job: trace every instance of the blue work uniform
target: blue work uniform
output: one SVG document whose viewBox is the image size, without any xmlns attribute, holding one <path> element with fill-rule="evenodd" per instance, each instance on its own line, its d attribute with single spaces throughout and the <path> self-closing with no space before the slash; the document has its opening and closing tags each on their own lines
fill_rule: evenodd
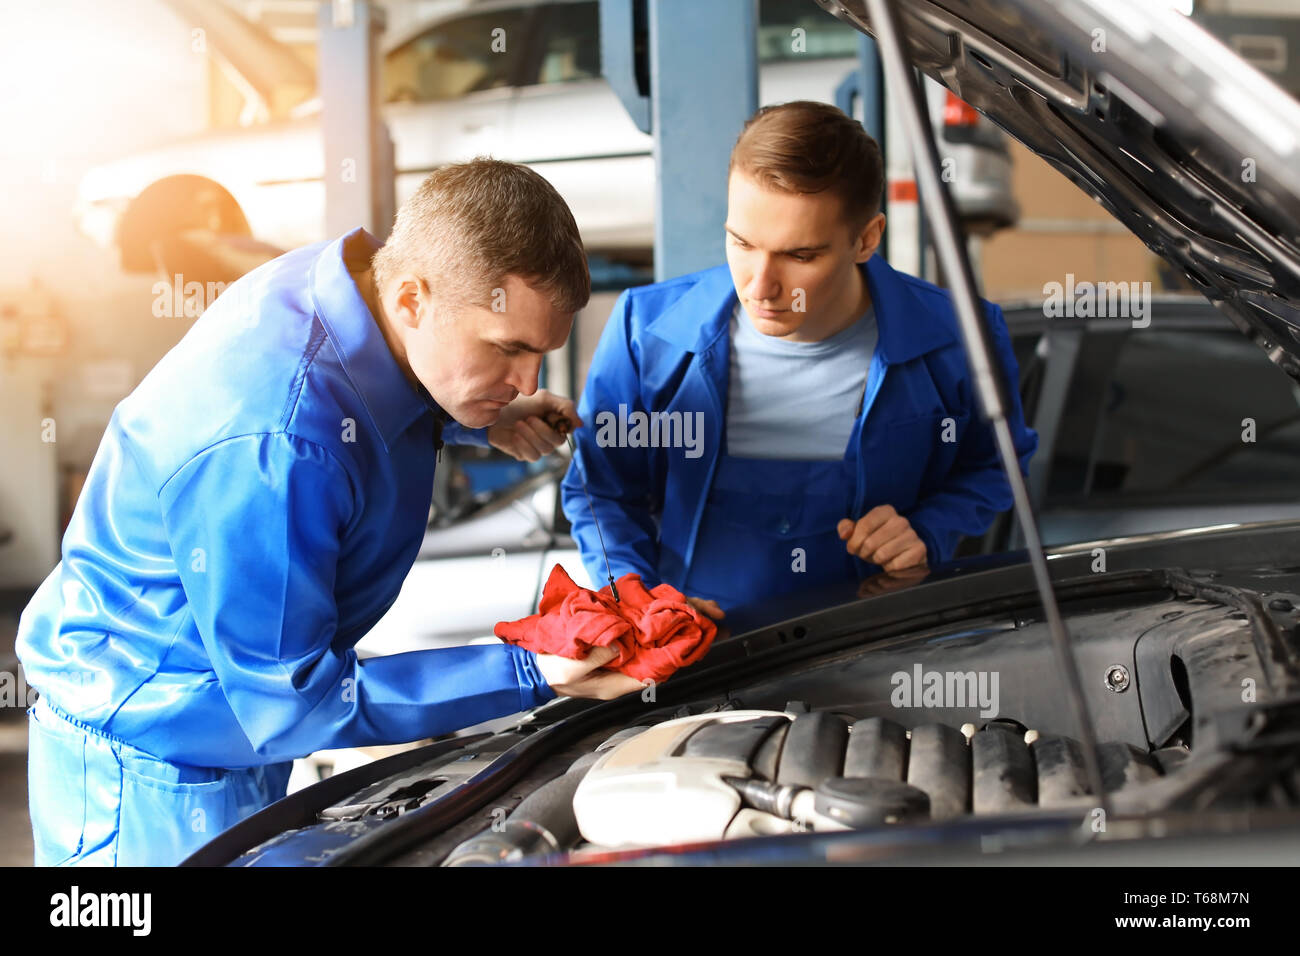
<svg viewBox="0 0 1300 956">
<path fill-rule="evenodd" d="M 228 288 L 112 415 L 62 542 L 62 558 L 22 614 L 16 651 L 40 699 L 30 713 L 29 801 L 38 863 L 174 864 L 246 815 L 283 797 L 292 759 L 323 749 L 407 742 L 537 706 L 555 696 L 536 667 L 535 654 L 510 645 L 472 645 L 359 660 L 353 648 L 393 603 L 423 541 L 440 441 L 486 444 L 486 431 L 463 429 L 403 374 L 349 272 L 364 271 L 380 242 L 360 228 L 337 240 L 297 249 L 263 265 Z"/>
<path fill-rule="evenodd" d="M 729 322 L 738 297 L 726 265 L 623 292 L 618 300 L 594 354 L 578 411 L 586 426 L 574 433 L 577 455 L 563 482 L 563 506 L 593 580 L 605 580 L 604 558 L 577 470 L 585 477 L 614 576 L 635 571 L 650 585 L 666 581 L 690 596 L 713 597 L 726 609 L 840 580 L 854 582 L 881 569 L 849 554 L 835 527 L 842 518 L 859 519 L 877 505 L 891 504 L 924 542 L 929 566 L 948 561 L 962 536 L 981 534 L 1013 501 L 991 428 L 981 420 L 950 296 L 944 289 L 894 270 L 877 254 L 861 265 L 874 307 L 879 336 L 853 427 L 842 461 L 735 459 L 726 453 L 724 429 L 729 373 Z M 994 353 L 1011 388 L 1007 415 L 1022 474 L 1037 446 L 1037 434 L 1026 426 L 1015 388 L 1018 372 L 1001 309 L 986 301 L 982 306 Z M 597 427 L 603 413 L 661 415 L 659 427 L 620 431 L 617 442 Z M 698 416 L 703 434 L 698 449 L 671 446 L 672 414 Z"/>
</svg>

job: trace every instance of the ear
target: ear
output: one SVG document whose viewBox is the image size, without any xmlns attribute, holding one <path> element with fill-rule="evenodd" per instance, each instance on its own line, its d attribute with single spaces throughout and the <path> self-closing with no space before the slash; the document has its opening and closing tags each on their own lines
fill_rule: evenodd
<svg viewBox="0 0 1300 956">
<path fill-rule="evenodd" d="M 419 327 L 422 310 L 427 311 L 430 306 L 427 287 L 423 279 L 412 273 L 401 273 L 393 280 L 389 293 L 390 312 L 399 325 L 413 329 Z"/>
<path fill-rule="evenodd" d="M 867 261 L 877 250 L 882 238 L 886 220 L 884 213 L 877 213 L 863 228 L 856 240 L 856 249 L 855 262 L 860 263 Z"/>
</svg>

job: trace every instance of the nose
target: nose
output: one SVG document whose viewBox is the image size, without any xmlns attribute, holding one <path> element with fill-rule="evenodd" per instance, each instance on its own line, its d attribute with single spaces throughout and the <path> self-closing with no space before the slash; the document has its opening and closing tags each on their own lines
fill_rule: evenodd
<svg viewBox="0 0 1300 956">
<path fill-rule="evenodd" d="M 777 277 L 775 265 L 771 256 L 765 253 L 761 253 L 755 257 L 753 264 L 753 272 L 748 288 L 749 298 L 760 301 L 774 301 L 778 299 L 781 293 L 781 287 Z"/>
<path fill-rule="evenodd" d="M 545 355 L 528 353 L 511 366 L 511 372 L 506 381 L 520 393 L 525 396 L 531 396 L 537 391 L 541 365 Z"/>
</svg>

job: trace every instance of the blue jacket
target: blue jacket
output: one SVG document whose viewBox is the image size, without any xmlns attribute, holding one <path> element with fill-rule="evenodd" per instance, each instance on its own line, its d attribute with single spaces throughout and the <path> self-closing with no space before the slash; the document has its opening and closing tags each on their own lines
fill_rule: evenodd
<svg viewBox="0 0 1300 956">
<path fill-rule="evenodd" d="M 474 645 L 359 660 L 353 648 L 394 601 L 425 533 L 435 467 L 436 423 L 444 413 L 405 379 L 348 272 L 348 263 L 363 267 L 380 243 L 360 228 L 340 239 L 298 249 L 267 263 L 230 286 L 114 411 L 62 542 L 62 558 L 22 614 L 17 649 L 28 680 L 53 707 L 88 726 L 164 760 L 205 767 L 248 767 L 284 761 L 320 749 L 402 742 L 442 733 L 535 706 L 554 697 L 529 652 L 507 645 Z M 443 438 L 486 445 L 486 434 L 449 423 Z"/>
<path fill-rule="evenodd" d="M 606 581 L 604 561 L 576 468 L 583 468 L 615 578 L 634 571 L 649 583 L 667 582 L 680 589 L 686 578 L 722 437 L 729 377 L 730 321 L 738 297 L 726 265 L 626 291 L 618 299 L 595 352 L 578 408 L 585 425 L 574 434 L 578 455 L 563 481 L 563 506 L 593 581 Z M 983 534 L 996 514 L 1012 506 L 1011 490 L 999 463 L 992 429 L 981 420 L 956 317 L 946 290 L 894 270 L 877 254 L 863 265 L 876 313 L 878 340 L 869 387 L 848 446 L 857 470 L 856 519 L 880 504 L 890 504 L 909 521 L 925 544 L 930 566 L 950 559 L 961 536 Z M 596 416 L 605 410 L 618 416 L 620 404 L 632 411 L 703 413 L 703 451 L 691 458 L 680 448 L 598 446 Z M 1000 308 L 984 302 L 987 327 L 1010 388 L 1009 421 L 1023 474 L 1037 445 L 1037 434 L 1026 426 L 1016 390 L 1018 370 Z M 857 560 L 860 576 L 879 568 Z"/>
</svg>

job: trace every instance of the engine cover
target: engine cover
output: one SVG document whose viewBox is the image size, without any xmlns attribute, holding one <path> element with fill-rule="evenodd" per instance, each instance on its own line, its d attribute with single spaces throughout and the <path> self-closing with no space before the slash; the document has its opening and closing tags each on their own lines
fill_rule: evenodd
<svg viewBox="0 0 1300 956">
<path fill-rule="evenodd" d="M 579 829 L 586 840 L 601 847 L 632 847 L 719 839 L 731 835 L 788 832 L 791 822 L 747 808 L 742 811 L 740 794 L 722 778 L 729 776 L 749 778 L 754 772 L 750 764 L 763 742 L 786 730 L 793 716 L 779 711 L 739 710 L 674 719 L 655 725 L 613 747 L 594 764 L 576 790 L 573 803 Z M 741 832 L 727 833 L 734 823 Z"/>
</svg>

